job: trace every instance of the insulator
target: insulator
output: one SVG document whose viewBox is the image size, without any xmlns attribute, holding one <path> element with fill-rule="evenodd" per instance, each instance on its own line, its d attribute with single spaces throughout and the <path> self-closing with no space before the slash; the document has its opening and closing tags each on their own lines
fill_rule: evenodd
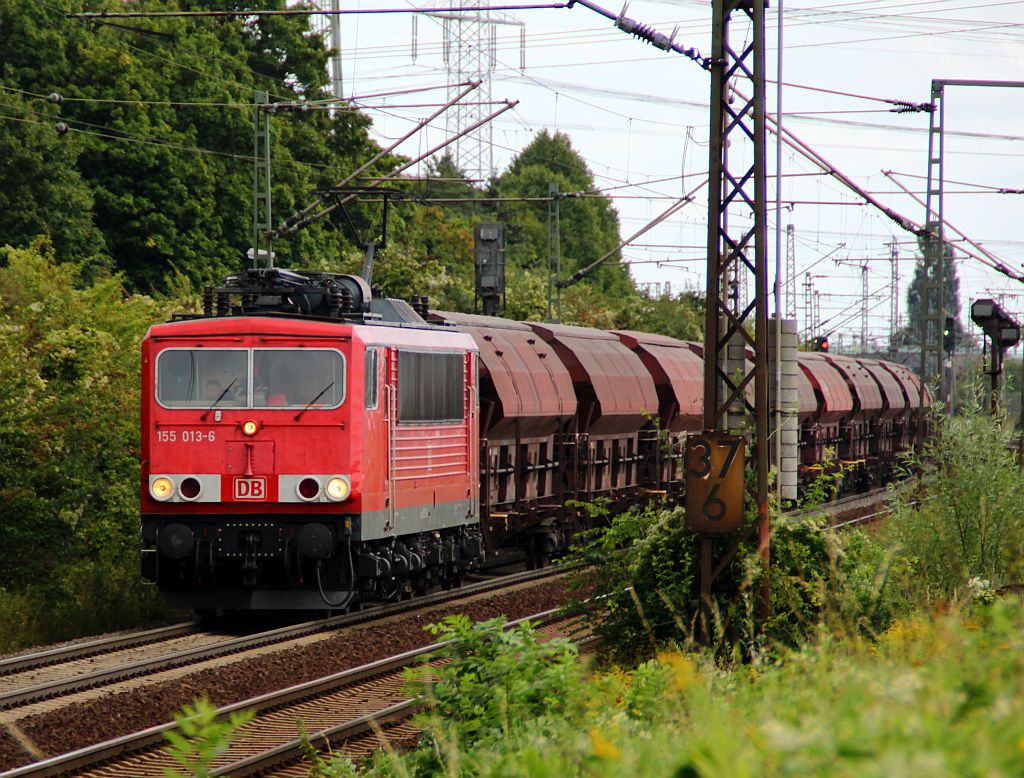
<svg viewBox="0 0 1024 778">
<path fill-rule="evenodd" d="M 332 286 L 328 291 L 328 301 L 329 315 L 333 317 L 338 316 L 344 304 L 344 298 L 342 290 L 336 286 Z"/>
<path fill-rule="evenodd" d="M 209 317 L 213 315 L 213 303 L 214 297 L 213 288 L 209 286 L 205 286 L 203 292 L 203 315 Z"/>
<path fill-rule="evenodd" d="M 216 316 L 226 316 L 229 312 L 229 294 L 222 292 L 218 292 L 216 298 Z"/>
<path fill-rule="evenodd" d="M 340 308 L 342 312 L 348 313 L 353 311 L 354 307 L 354 302 L 352 292 L 348 289 L 343 287 L 341 290 L 341 297 L 342 299 Z"/>
</svg>

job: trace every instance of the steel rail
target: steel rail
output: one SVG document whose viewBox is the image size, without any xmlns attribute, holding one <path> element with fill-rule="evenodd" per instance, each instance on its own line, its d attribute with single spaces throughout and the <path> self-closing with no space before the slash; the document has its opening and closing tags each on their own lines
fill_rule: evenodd
<svg viewBox="0 0 1024 778">
<path fill-rule="evenodd" d="M 876 497 L 880 497 L 889 493 L 886 486 L 863 493 L 847 495 L 838 499 L 809 507 L 786 511 L 784 515 L 793 517 L 826 513 L 838 513 L 851 505 L 861 501 L 870 501 Z"/>
<path fill-rule="evenodd" d="M 258 713 L 271 711 L 293 703 L 339 690 L 376 677 L 396 672 L 449 645 L 453 641 L 442 641 L 296 685 L 221 707 L 217 711 L 217 718 L 223 720 L 240 711 L 254 710 Z M 79 774 L 86 769 L 148 748 L 164 742 L 166 733 L 179 727 L 176 722 L 171 722 L 20 767 L 0 774 L 0 778 L 22 778 L 26 776 L 52 776 Z M 557 607 L 507 623 L 504 628 L 513 627 L 528 621 L 534 624 L 549 624 L 560 619 L 573 620 L 579 617 L 564 614 Z M 233 774 L 236 764 L 222 766 L 213 775 Z M 242 760 L 255 765 L 261 754 Z M 378 713 L 360 717 L 368 727 L 370 718 Z M 283 747 L 279 745 L 264 752 L 263 756 Z M 309 739 L 318 739 L 322 733 L 318 732 Z M 357 720 L 351 720 L 347 725 L 356 726 Z"/>
<path fill-rule="evenodd" d="M 179 623 L 113 637 L 103 638 L 71 644 L 37 652 L 22 654 L 0 659 L 0 677 L 42 667 L 90 657 L 96 655 L 148 644 L 183 636 L 196 631 L 199 625 L 198 621 Z"/>
<path fill-rule="evenodd" d="M 311 735 L 305 740 L 297 738 L 263 752 L 210 771 L 209 776 L 235 776 L 239 778 L 246 776 L 264 774 L 267 770 L 292 764 L 303 755 L 303 750 L 307 743 L 326 742 L 331 744 L 361 736 L 382 729 L 385 724 L 407 720 L 421 709 L 413 700 L 406 700 L 374 713 L 367 714 L 352 720 L 319 731 Z"/>
<path fill-rule="evenodd" d="M 392 604 L 370 608 L 361 611 L 274 629 L 146 659 L 0 694 L 0 711 L 32 702 L 170 669 L 338 628 L 352 626 L 395 615 L 421 609 L 520 584 L 564 574 L 566 567 L 551 567 L 497 578 Z"/>
</svg>

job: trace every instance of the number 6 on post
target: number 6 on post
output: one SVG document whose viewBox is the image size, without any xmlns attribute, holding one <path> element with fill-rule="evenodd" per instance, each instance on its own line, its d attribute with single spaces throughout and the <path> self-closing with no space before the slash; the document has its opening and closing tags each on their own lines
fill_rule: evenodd
<svg viewBox="0 0 1024 778">
<path fill-rule="evenodd" d="M 703 533 L 728 533 L 740 530 L 743 524 L 744 474 L 744 437 L 708 431 L 688 438 L 685 448 L 686 526 L 692 531 Z"/>
</svg>

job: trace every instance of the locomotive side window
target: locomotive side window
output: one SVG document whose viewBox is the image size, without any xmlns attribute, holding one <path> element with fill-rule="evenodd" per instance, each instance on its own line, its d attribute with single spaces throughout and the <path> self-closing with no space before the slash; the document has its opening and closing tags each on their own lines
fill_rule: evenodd
<svg viewBox="0 0 1024 778">
<path fill-rule="evenodd" d="M 207 407 L 215 403 L 219 408 L 245 407 L 247 403 L 248 379 L 248 352 L 244 350 L 208 349 L 168 349 L 159 354 L 156 367 L 157 381 L 157 401 L 167 407 Z"/>
<path fill-rule="evenodd" d="M 345 391 L 345 368 L 342 354 L 333 350 L 295 349 L 253 349 L 253 407 L 286 407 L 335 408 L 343 402 Z"/>
<path fill-rule="evenodd" d="M 459 421 L 464 418 L 464 353 L 428 353 L 399 350 L 398 355 L 398 422 L 430 422 Z"/>
<path fill-rule="evenodd" d="M 375 348 L 367 348 L 365 354 L 365 409 L 375 409 L 378 405 L 379 379 L 378 362 L 378 350 Z"/>
</svg>

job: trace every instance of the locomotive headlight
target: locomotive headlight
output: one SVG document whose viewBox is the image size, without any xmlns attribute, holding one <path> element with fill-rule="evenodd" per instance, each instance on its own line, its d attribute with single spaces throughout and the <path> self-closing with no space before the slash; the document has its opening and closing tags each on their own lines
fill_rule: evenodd
<svg viewBox="0 0 1024 778">
<path fill-rule="evenodd" d="M 351 487 L 348 479 L 341 477 L 336 477 L 330 479 L 327 483 L 325 491 L 328 498 L 333 501 L 340 502 L 348 498 L 351 491 Z"/>
<path fill-rule="evenodd" d="M 155 500 L 163 502 L 169 500 L 172 496 L 174 492 L 174 484 L 169 478 L 163 477 L 154 479 L 150 486 L 151 495 Z"/>
<path fill-rule="evenodd" d="M 242 426 L 242 432 L 247 436 L 252 436 L 256 434 L 259 428 L 259 426 L 257 422 L 253 420 L 249 420 L 244 422 Z"/>
</svg>

